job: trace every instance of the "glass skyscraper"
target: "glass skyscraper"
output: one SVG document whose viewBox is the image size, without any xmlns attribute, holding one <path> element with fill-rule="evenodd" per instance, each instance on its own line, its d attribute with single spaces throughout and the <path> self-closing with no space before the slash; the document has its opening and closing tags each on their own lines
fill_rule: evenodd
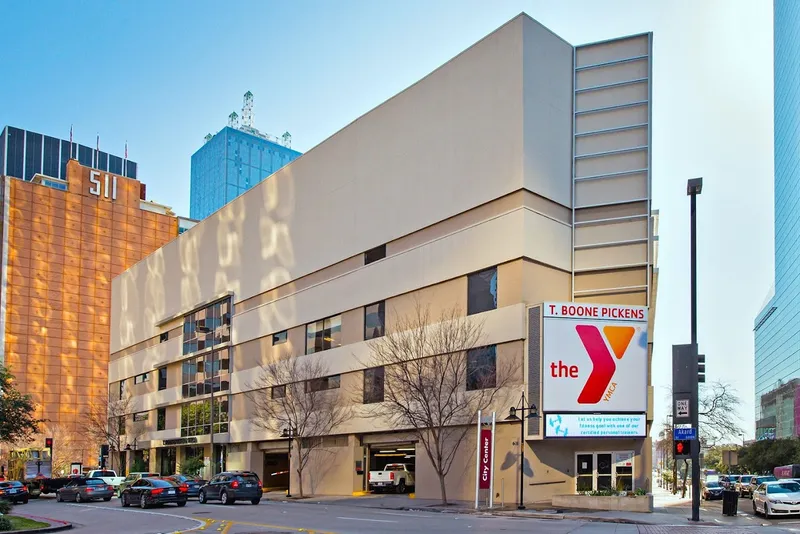
<svg viewBox="0 0 800 534">
<path fill-rule="evenodd" d="M 191 156 L 190 217 L 196 220 L 201 220 L 217 210 L 293 160 L 297 158 L 301 153 L 260 136 L 226 126 Z"/>
<path fill-rule="evenodd" d="M 800 31 L 800 3 L 795 0 L 774 0 L 774 201 L 775 231 L 774 237 L 775 257 L 774 293 L 755 319 L 755 377 L 756 439 L 800 436 L 800 385 L 796 379 L 800 377 L 800 150 Z"/>
<path fill-rule="evenodd" d="M 76 159 L 84 166 L 131 178 L 137 179 L 137 164 L 130 160 L 73 142 L 10 126 L 6 126 L 0 133 L 0 174 L 30 181 L 37 174 L 66 181 L 66 166 L 70 158 Z"/>
</svg>

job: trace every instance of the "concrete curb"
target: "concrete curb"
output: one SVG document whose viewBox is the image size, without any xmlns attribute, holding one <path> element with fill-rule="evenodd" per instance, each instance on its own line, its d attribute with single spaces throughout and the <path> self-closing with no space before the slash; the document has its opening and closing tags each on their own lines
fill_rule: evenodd
<svg viewBox="0 0 800 534">
<path fill-rule="evenodd" d="M 50 526 L 41 528 L 22 530 L 13 532 L 30 533 L 44 533 L 57 532 L 72 529 L 74 524 L 68 522 L 44 517 L 30 515 L 26 514 L 17 513 L 15 514 L 8 514 L 10 515 L 17 516 L 36 521 L 50 523 Z"/>
</svg>

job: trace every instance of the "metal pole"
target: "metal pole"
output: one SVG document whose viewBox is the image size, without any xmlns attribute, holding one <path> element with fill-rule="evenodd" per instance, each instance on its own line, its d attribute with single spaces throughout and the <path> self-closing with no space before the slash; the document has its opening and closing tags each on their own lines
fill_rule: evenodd
<svg viewBox="0 0 800 534">
<path fill-rule="evenodd" d="M 479 509 L 480 485 L 480 455 L 481 433 L 482 415 L 482 411 L 479 409 L 478 414 L 476 448 L 476 468 L 475 491 L 475 509 Z"/>
<path fill-rule="evenodd" d="M 288 471 L 287 494 L 287 498 L 291 498 L 290 490 L 291 478 L 292 474 L 291 467 L 291 451 L 293 436 L 291 429 L 290 428 L 289 435 L 289 441 L 288 464 Z"/>
<path fill-rule="evenodd" d="M 492 443 L 491 441 L 492 452 L 490 460 L 490 477 L 489 500 L 489 509 L 493 508 L 494 504 L 494 467 L 495 447 L 496 425 L 496 412 L 493 411 L 492 414 Z"/>
<path fill-rule="evenodd" d="M 525 415 L 525 410 L 526 404 L 524 391 L 522 394 L 522 407 L 520 411 L 522 415 L 520 423 L 520 472 L 519 501 L 517 509 L 521 510 L 525 509 L 524 502 L 524 437 Z"/>
<path fill-rule="evenodd" d="M 690 205 L 691 234 L 690 238 L 691 284 L 691 336 L 692 356 L 694 361 L 698 361 L 697 328 L 697 272 L 696 239 L 696 202 L 697 196 L 696 192 L 691 194 Z M 692 442 L 691 454 L 692 464 L 692 521 L 699 522 L 700 502 L 700 471 L 699 458 L 700 446 L 699 437 Z M 697 430 L 699 423 L 699 416 L 696 409 L 692 412 L 692 424 Z M 695 383 L 695 395 L 699 395 L 699 387 L 698 378 L 696 374 L 692 379 Z"/>
<path fill-rule="evenodd" d="M 216 460 L 214 438 L 214 394 L 214 355 L 215 333 L 215 329 L 211 330 L 212 334 L 211 343 L 211 393 L 210 397 L 211 417 L 210 441 L 211 451 L 211 477 L 215 476 L 215 470 Z"/>
</svg>

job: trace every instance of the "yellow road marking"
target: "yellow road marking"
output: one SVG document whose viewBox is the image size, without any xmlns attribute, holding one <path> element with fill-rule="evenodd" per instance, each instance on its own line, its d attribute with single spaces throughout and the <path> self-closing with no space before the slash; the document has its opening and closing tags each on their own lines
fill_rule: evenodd
<svg viewBox="0 0 800 534">
<path fill-rule="evenodd" d="M 333 532 L 323 531 L 316 531 L 311 529 L 294 527 L 282 526 L 266 524 L 238 521 L 229 521 L 229 527 L 235 524 L 238 525 L 254 526 L 266 528 L 277 529 L 281 529 L 288 530 L 296 532 L 301 532 L 311 534 L 337 534 Z"/>
</svg>

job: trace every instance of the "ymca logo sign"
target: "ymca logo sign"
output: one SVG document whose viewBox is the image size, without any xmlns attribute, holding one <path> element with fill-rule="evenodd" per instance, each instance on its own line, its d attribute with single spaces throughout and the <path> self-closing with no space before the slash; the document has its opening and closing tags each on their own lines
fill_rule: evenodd
<svg viewBox="0 0 800 534">
<path fill-rule="evenodd" d="M 543 411 L 564 413 L 599 412 L 605 413 L 646 411 L 647 395 L 647 337 L 646 316 L 643 312 L 622 314 L 616 311 L 617 316 L 626 316 L 624 320 L 596 320 L 579 317 L 551 315 L 544 318 L 543 391 Z"/>
</svg>

